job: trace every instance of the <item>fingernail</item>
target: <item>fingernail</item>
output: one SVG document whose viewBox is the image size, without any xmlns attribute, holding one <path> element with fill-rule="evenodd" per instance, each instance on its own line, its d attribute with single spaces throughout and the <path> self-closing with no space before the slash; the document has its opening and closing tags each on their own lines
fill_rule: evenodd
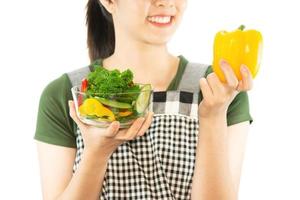
<svg viewBox="0 0 300 200">
<path fill-rule="evenodd" d="M 241 65 L 241 71 L 244 75 L 246 78 L 248 74 L 248 70 L 246 66 L 245 65 Z"/>
<path fill-rule="evenodd" d="M 220 66 L 223 71 L 224 71 L 228 69 L 228 65 L 226 61 L 223 60 L 220 62 Z"/>
<path fill-rule="evenodd" d="M 68 104 L 70 108 L 71 105 L 71 100 L 68 100 Z"/>
<path fill-rule="evenodd" d="M 221 59 L 219 63 L 221 66 L 226 65 L 227 65 L 227 64 L 226 60 L 222 59 Z"/>
<path fill-rule="evenodd" d="M 206 79 L 202 77 L 201 79 L 200 77 L 199 83 L 202 83 L 200 82 L 205 83 L 205 81 Z"/>
<path fill-rule="evenodd" d="M 247 72 L 248 71 L 246 66 L 243 64 L 241 65 L 241 69 L 243 72 Z"/>
</svg>

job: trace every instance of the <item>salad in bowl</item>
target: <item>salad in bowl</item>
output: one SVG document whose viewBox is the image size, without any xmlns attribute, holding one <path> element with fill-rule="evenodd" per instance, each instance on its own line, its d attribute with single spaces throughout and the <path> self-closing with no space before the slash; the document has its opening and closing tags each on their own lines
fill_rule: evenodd
<svg viewBox="0 0 300 200">
<path fill-rule="evenodd" d="M 133 73 L 128 69 L 122 72 L 116 69 L 110 71 L 102 67 L 97 67 L 93 72 L 89 73 L 87 77 L 82 80 L 80 85 L 73 86 L 71 89 L 72 94 L 75 105 L 77 115 L 81 121 L 87 124 L 103 128 L 107 127 L 114 121 L 120 121 L 120 128 L 128 128 L 137 118 L 145 116 L 148 113 L 151 95 L 153 91 L 151 85 L 152 84 L 142 84 L 133 82 Z"/>
</svg>

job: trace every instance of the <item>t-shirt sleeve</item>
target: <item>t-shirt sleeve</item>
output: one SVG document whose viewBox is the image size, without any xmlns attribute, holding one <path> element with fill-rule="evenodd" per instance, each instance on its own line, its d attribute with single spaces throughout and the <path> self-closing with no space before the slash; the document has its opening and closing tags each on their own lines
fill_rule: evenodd
<svg viewBox="0 0 300 200">
<path fill-rule="evenodd" d="M 227 112 L 227 124 L 228 126 L 242 122 L 247 121 L 249 121 L 250 125 L 253 121 L 253 119 L 250 113 L 250 109 L 249 102 L 248 93 L 243 91 L 244 92 L 239 92 L 229 106 Z M 213 72 L 212 66 L 210 65 L 207 69 L 206 74 L 205 72 L 205 77 L 209 76 L 207 75 Z M 201 92 L 200 90 L 199 97 L 199 104 L 203 97 Z"/>
<path fill-rule="evenodd" d="M 34 139 L 47 143 L 61 146 L 70 147 L 76 148 L 76 137 L 74 133 L 74 122 L 69 114 L 68 100 L 72 100 L 71 90 L 71 84 L 67 74 L 63 74 L 62 76 L 54 80 L 47 85 L 44 89 L 40 97 L 36 124 L 36 128 L 35 132 Z"/>
</svg>

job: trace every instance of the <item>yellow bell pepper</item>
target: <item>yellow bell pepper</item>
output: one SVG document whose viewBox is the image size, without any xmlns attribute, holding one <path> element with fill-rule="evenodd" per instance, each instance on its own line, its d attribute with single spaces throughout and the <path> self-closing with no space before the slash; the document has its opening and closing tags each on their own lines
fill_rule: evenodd
<svg viewBox="0 0 300 200">
<path fill-rule="evenodd" d="M 250 70 L 253 78 L 255 78 L 260 66 L 261 59 L 262 53 L 263 39 L 261 33 L 255 30 L 250 30 L 244 31 L 245 26 L 241 25 L 238 29 L 232 32 L 222 31 L 218 32 L 215 37 L 214 44 L 213 70 L 217 75 L 222 82 L 226 82 L 226 79 L 220 67 L 220 59 L 225 59 L 229 63 L 238 79 L 238 81 L 242 79 L 240 68 L 241 64 L 245 64 Z"/>
<path fill-rule="evenodd" d="M 109 121 L 114 121 L 115 119 L 114 113 L 109 109 L 102 105 L 97 99 L 93 98 L 87 98 L 79 108 L 79 111 L 82 116 L 91 115 L 95 115 L 98 117 L 102 117 L 107 116 Z"/>
</svg>

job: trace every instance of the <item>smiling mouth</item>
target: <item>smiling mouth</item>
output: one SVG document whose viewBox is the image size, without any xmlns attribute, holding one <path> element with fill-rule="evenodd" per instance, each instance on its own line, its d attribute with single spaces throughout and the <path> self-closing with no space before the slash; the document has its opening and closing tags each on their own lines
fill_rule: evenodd
<svg viewBox="0 0 300 200">
<path fill-rule="evenodd" d="M 174 17 L 175 16 L 172 16 L 168 15 L 170 16 L 164 15 L 166 16 L 151 16 L 147 17 L 147 21 L 151 23 L 151 24 L 155 26 L 162 27 L 170 26 L 172 24 Z"/>
</svg>

